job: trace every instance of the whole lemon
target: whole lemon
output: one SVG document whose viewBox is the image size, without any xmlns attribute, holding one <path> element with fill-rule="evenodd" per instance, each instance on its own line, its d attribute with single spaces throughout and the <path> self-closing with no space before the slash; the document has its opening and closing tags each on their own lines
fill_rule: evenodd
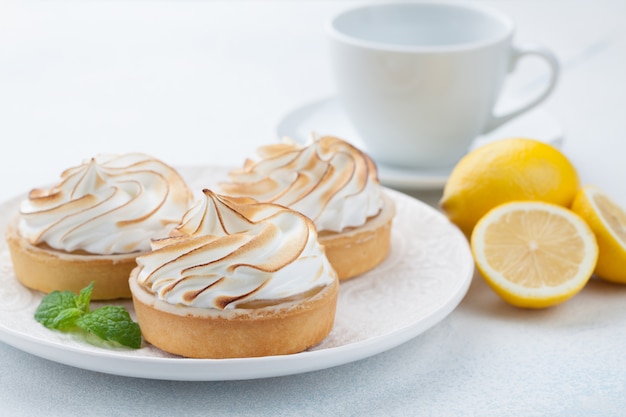
<svg viewBox="0 0 626 417">
<path fill-rule="evenodd" d="M 477 221 L 491 209 L 501 204 L 513 201 L 525 201 L 536 200 L 568 207 L 574 199 L 580 184 L 576 169 L 564 154 L 554 147 L 544 142 L 526 138 L 508 138 L 489 143 L 473 150 L 463 157 L 453 169 L 444 189 L 439 205 L 450 220 L 455 224 L 469 237 Z"/>
</svg>

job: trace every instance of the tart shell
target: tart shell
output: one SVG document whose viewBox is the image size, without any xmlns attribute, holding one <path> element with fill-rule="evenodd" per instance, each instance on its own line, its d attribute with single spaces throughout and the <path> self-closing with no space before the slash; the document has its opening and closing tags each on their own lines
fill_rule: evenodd
<svg viewBox="0 0 626 417">
<path fill-rule="evenodd" d="M 91 300 L 107 300 L 131 297 L 128 281 L 129 274 L 136 265 L 135 259 L 140 253 L 116 255 L 100 255 L 76 254 L 35 246 L 19 235 L 16 225 L 12 224 L 7 228 L 6 237 L 16 278 L 26 287 L 47 293 L 57 290 L 62 291 L 67 290 L 77 293 L 94 281 L 94 287 Z"/>
<path fill-rule="evenodd" d="M 137 282 L 138 267 L 131 274 L 129 281 L 136 318 L 145 340 L 163 351 L 190 358 L 212 358 L 217 359 L 255 357 L 298 353 L 319 343 L 331 332 L 334 322 L 339 285 L 337 279 L 311 297 L 277 304 L 260 308 L 223 310 L 202 308 L 179 305 L 172 305 L 158 299 Z"/>
<path fill-rule="evenodd" d="M 384 205 L 381 211 L 375 216 L 371 218 L 362 226 L 351 228 L 349 230 L 336 233 L 330 232 L 320 232 L 317 239 L 325 248 L 327 257 L 337 273 L 339 280 L 345 280 L 355 277 L 372 269 L 382 262 L 387 256 L 390 250 L 391 242 L 391 231 L 392 221 L 395 214 L 395 203 L 389 196 L 383 194 Z"/>
</svg>

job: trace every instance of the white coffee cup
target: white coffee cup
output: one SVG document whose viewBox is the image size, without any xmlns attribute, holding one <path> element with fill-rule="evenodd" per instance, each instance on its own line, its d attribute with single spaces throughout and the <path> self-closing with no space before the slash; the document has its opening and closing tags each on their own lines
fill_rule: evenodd
<svg viewBox="0 0 626 417">
<path fill-rule="evenodd" d="M 365 144 L 367 152 L 380 162 L 395 166 L 414 168 L 438 168 L 452 166 L 465 154 L 475 139 L 538 105 L 553 91 L 559 77 L 559 64 L 553 53 L 543 47 L 513 45 L 514 23 L 509 17 L 498 11 L 470 3 L 385 3 L 362 6 L 342 12 L 329 22 L 331 64 L 336 83 L 338 98 L 356 132 Z M 513 70 L 520 58 L 530 54 L 547 61 L 550 73 L 549 80 L 542 92 L 517 108 L 503 115 L 494 115 L 494 109 L 507 74 Z"/>
</svg>

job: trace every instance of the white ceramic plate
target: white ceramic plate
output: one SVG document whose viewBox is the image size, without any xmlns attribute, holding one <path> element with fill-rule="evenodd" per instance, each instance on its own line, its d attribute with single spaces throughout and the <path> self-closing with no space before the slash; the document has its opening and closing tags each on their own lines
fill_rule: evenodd
<svg viewBox="0 0 626 417">
<path fill-rule="evenodd" d="M 179 358 L 161 351 L 146 343 L 138 350 L 101 348 L 68 335 L 46 329 L 34 320 L 33 315 L 43 295 L 27 289 L 15 280 L 6 241 L 0 242 L 0 340 L 26 352 L 61 363 L 89 370 L 118 375 L 156 379 L 200 381 L 249 379 L 294 374 L 323 369 L 359 360 L 387 350 L 414 338 L 440 321 L 455 309 L 466 293 L 473 275 L 474 265 L 466 239 L 442 214 L 418 200 L 392 190 L 387 190 L 397 204 L 397 212 L 392 231 L 392 248 L 389 257 L 373 271 L 341 284 L 335 325 L 330 335 L 319 345 L 307 351 L 293 355 L 221 360 Z M 211 187 L 225 174 L 224 168 L 198 167 L 179 170 L 195 190 Z M 17 211 L 18 199 L 0 204 L 0 231 L 3 235 L 8 221 Z M 116 303 L 124 306 L 134 315 L 130 300 Z M 94 308 L 102 303 L 91 303 Z"/>
<path fill-rule="evenodd" d="M 327 134 L 336 136 L 348 141 L 367 152 L 367 147 L 362 141 L 348 120 L 338 100 L 332 97 L 318 100 L 296 108 L 284 116 L 276 128 L 279 137 L 287 136 L 299 142 L 305 142 L 313 132 L 322 135 Z M 481 136 L 474 142 L 473 147 L 495 140 L 508 137 L 528 137 L 547 142 L 559 147 L 564 137 L 564 131 L 560 124 L 540 107 L 508 123 L 487 135 Z M 387 186 L 408 189 L 439 189 L 443 188 L 452 169 L 429 170 L 423 169 L 409 169 L 387 165 L 377 161 L 380 182 Z"/>
</svg>

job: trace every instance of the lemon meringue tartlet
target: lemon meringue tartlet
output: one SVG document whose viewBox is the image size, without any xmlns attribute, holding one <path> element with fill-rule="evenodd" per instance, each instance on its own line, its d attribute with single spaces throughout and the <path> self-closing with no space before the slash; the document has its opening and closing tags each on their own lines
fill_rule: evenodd
<svg viewBox="0 0 626 417">
<path fill-rule="evenodd" d="M 327 255 L 340 280 L 352 278 L 374 268 L 387 257 L 391 244 L 391 228 L 395 210 L 394 202 L 385 192 L 378 179 L 376 165 L 368 155 L 342 139 L 330 136 L 325 136 L 313 139 L 309 144 L 302 145 L 287 139 L 282 142 L 261 147 L 257 151 L 260 159 L 256 161 L 249 159 L 245 161 L 244 166 L 229 173 L 229 181 L 221 184 L 221 192 L 226 195 L 251 197 L 259 201 L 283 205 L 302 213 L 314 221 L 318 231 L 320 243 L 325 246 Z"/>
<path fill-rule="evenodd" d="M 77 293 L 91 282 L 95 281 L 92 300 L 131 298 L 128 280 L 130 272 L 136 265 L 135 258 L 139 254 L 150 250 L 150 238 L 165 236 L 175 227 L 193 202 L 193 195 L 181 177 L 174 169 L 157 159 L 141 153 L 130 153 L 122 155 L 98 155 L 78 166 L 67 169 L 62 173 L 60 182 L 48 189 L 33 189 L 21 203 L 16 220 L 8 227 L 6 236 L 16 277 L 26 287 L 47 293 L 57 290 L 69 290 Z"/>
<path fill-rule="evenodd" d="M 229 198 L 204 189 L 202 198 L 185 215 L 180 225 L 166 238 L 152 241 L 153 251 L 137 258 L 137 266 L 131 274 L 130 283 L 136 317 L 145 340 L 162 350 L 178 355 L 195 358 L 239 358 L 298 353 L 321 342 L 330 332 L 334 323 L 338 291 L 338 279 L 318 241 L 315 228 L 311 220 L 297 212 L 278 205 L 257 202 L 248 198 Z"/>
</svg>

